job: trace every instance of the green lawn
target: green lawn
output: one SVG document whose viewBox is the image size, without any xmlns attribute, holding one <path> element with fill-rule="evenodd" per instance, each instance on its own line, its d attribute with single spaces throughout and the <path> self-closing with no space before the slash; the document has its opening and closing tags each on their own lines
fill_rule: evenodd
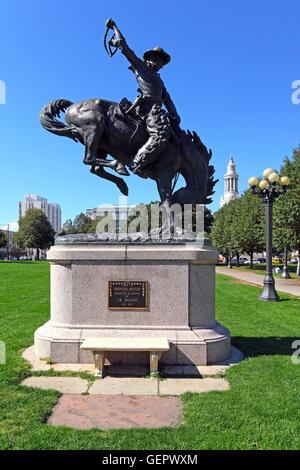
<svg viewBox="0 0 300 470">
<path fill-rule="evenodd" d="M 266 304 L 257 300 L 261 288 L 241 284 L 225 276 L 219 276 L 217 286 L 217 310 L 219 320 L 232 331 L 234 344 L 242 349 L 249 358 L 230 370 L 226 374 L 232 388 L 226 392 L 214 392 L 202 395 L 188 394 L 184 396 L 184 424 L 175 429 L 143 430 L 120 430 L 104 432 L 98 430 L 78 431 L 66 428 L 53 428 L 44 423 L 59 397 L 55 391 L 41 391 L 19 387 L 20 381 L 29 374 L 29 368 L 21 358 L 20 351 L 33 343 L 33 332 L 49 318 L 49 268 L 47 263 L 10 262 L 0 264 L 0 340 L 5 341 L 7 346 L 7 365 L 0 365 L 0 449 L 7 449 L 185 449 L 300 449 L 300 367 L 291 363 L 291 343 L 300 333 L 300 301 L 283 294 L 283 301 L 277 304 Z"/>
</svg>

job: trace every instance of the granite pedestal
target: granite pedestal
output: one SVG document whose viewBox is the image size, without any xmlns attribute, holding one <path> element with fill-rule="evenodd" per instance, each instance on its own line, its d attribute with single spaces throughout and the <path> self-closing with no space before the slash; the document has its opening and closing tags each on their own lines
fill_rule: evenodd
<svg viewBox="0 0 300 470">
<path fill-rule="evenodd" d="M 50 357 L 56 363 L 93 363 L 93 357 L 91 352 L 80 350 L 80 346 L 84 340 L 91 337 L 114 338 L 138 338 L 167 337 L 170 342 L 170 350 L 162 355 L 160 363 L 164 365 L 206 365 L 226 360 L 230 354 L 230 332 L 215 320 L 215 264 L 218 258 L 216 250 L 208 244 L 169 242 L 162 243 L 106 242 L 99 240 L 69 240 L 64 238 L 57 240 L 56 245 L 49 250 L 48 259 L 51 263 L 51 320 L 35 331 L 35 353 L 39 358 Z M 148 305 L 146 310 L 111 310 L 108 303 L 109 281 L 146 281 L 148 286 Z M 148 353 L 117 353 L 108 354 L 108 360 L 114 364 L 136 364 L 149 362 Z"/>
</svg>

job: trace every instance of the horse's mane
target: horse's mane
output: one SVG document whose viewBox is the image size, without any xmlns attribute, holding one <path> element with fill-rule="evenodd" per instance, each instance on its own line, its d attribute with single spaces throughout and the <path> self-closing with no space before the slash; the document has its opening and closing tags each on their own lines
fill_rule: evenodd
<svg viewBox="0 0 300 470">
<path fill-rule="evenodd" d="M 219 180 L 215 180 L 214 177 L 215 170 L 214 166 L 209 164 L 213 154 L 211 149 L 208 150 L 201 140 L 200 136 L 194 131 L 187 130 L 186 135 L 190 141 L 190 142 L 197 150 L 205 160 L 207 164 L 208 169 L 207 192 L 206 204 L 211 204 L 212 200 L 209 196 L 215 194 L 214 188 Z"/>
</svg>

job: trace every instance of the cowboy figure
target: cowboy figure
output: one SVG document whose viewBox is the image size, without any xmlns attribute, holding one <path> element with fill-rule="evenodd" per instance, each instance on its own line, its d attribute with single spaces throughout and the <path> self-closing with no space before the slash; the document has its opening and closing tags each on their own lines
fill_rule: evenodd
<svg viewBox="0 0 300 470">
<path fill-rule="evenodd" d="M 142 174 L 141 169 L 155 161 L 164 150 L 171 135 L 171 126 L 167 112 L 162 108 L 163 104 L 167 110 L 172 121 L 176 125 L 180 125 L 180 118 L 177 112 L 174 104 L 158 72 L 164 66 L 170 62 L 171 58 L 162 48 L 157 47 L 144 53 L 144 60 L 140 59 L 128 46 L 124 37 L 112 19 L 107 20 L 107 27 L 114 31 L 114 36 L 110 41 L 110 45 L 118 47 L 132 65 L 128 68 L 133 71 L 136 77 L 139 86 L 138 90 L 139 94 L 135 102 L 128 112 L 138 107 L 139 115 L 144 117 L 149 135 L 149 139 L 138 152 L 134 158 L 131 166 L 131 170 L 136 173 Z"/>
</svg>

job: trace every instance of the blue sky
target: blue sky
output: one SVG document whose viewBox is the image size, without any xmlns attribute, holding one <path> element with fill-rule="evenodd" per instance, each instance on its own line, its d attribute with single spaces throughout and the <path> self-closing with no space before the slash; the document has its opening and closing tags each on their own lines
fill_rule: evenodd
<svg viewBox="0 0 300 470">
<path fill-rule="evenodd" d="M 115 186 L 92 175 L 82 163 L 83 147 L 68 139 L 52 135 L 40 127 L 38 116 L 43 105 L 56 98 L 64 98 L 75 101 L 96 96 L 118 101 L 125 96 L 132 99 L 136 96 L 136 83 L 134 77 L 128 70 L 125 58 L 119 53 L 110 60 L 103 48 L 104 23 L 109 16 L 116 20 L 130 44 L 138 54 L 155 45 L 161 45 L 172 54 L 173 60 L 162 72 L 162 76 L 182 118 L 182 128 L 196 129 L 206 145 L 212 148 L 216 174 L 220 179 L 211 209 L 217 210 L 223 190 L 223 177 L 230 154 L 235 154 L 240 180 L 240 187 L 245 189 L 249 175 L 258 174 L 267 166 L 279 167 L 284 156 L 289 155 L 300 140 L 300 105 L 291 104 L 292 82 L 300 78 L 299 62 L 300 44 L 300 4 L 298 0 L 205 1 L 201 0 L 167 1 L 152 0 L 146 7 L 141 1 L 63 0 L 29 0 L 1 2 L 0 80 L 5 81 L 7 88 L 7 104 L 0 106 L 0 156 L 1 160 L 0 209 L 0 225 L 18 219 L 18 202 L 25 193 L 37 193 L 62 206 L 63 220 L 102 203 L 117 203 L 119 194 Z M 130 190 L 129 203 L 146 202 L 157 198 L 155 183 L 132 176 L 127 179 Z"/>
</svg>

